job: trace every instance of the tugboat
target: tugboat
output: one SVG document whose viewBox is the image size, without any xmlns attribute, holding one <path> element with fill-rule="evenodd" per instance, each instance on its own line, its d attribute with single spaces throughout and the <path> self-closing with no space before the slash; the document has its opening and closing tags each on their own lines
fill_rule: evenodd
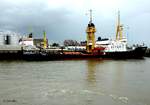
<svg viewBox="0 0 150 105">
<path fill-rule="evenodd" d="M 72 50 L 70 51 L 69 49 L 65 49 L 62 47 L 55 49 L 56 50 L 49 48 L 47 48 L 46 41 L 46 34 L 44 31 L 44 37 L 43 42 L 44 40 L 44 45 L 42 49 L 38 51 L 28 52 L 23 53 L 23 59 L 28 60 L 58 60 L 59 58 L 59 60 L 63 59 L 61 60 L 68 59 L 81 59 L 96 58 L 100 58 L 104 53 L 104 51 L 105 47 L 95 47 L 95 36 L 96 28 L 93 22 L 92 21 L 92 10 L 90 10 L 90 19 L 86 29 L 87 38 L 86 43 L 85 49 L 82 51 Z"/>
<path fill-rule="evenodd" d="M 96 46 L 100 46 L 105 47 L 105 48 L 104 52 L 103 57 L 108 58 L 124 59 L 137 58 L 143 58 L 147 49 L 147 47 L 143 45 L 136 45 L 135 47 L 135 45 L 131 47 L 129 47 L 127 43 L 127 39 L 123 36 L 123 25 L 120 24 L 120 12 L 118 12 L 118 22 L 116 34 L 116 38 L 115 40 L 107 39 L 101 39 L 100 36 L 98 41 L 96 41 Z"/>
</svg>

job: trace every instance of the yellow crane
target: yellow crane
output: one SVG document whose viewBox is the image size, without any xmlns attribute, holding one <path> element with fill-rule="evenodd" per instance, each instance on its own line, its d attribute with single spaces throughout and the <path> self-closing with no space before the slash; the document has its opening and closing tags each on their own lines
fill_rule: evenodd
<svg viewBox="0 0 150 105">
<path fill-rule="evenodd" d="M 88 53 L 91 53 L 95 46 L 95 34 L 96 30 L 95 26 L 92 22 L 92 10 L 90 10 L 90 20 L 86 30 L 87 36 L 87 40 L 86 49 Z"/>
</svg>

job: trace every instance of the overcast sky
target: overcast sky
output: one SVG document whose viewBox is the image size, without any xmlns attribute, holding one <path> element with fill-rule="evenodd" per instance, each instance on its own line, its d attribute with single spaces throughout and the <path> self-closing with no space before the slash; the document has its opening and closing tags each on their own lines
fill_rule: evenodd
<svg viewBox="0 0 150 105">
<path fill-rule="evenodd" d="M 96 37 L 100 36 L 105 38 L 108 37 L 115 38 L 116 22 L 118 8 L 121 13 L 121 22 L 124 26 L 124 32 L 128 39 L 132 43 L 145 43 L 150 45 L 150 18 L 150 0 L 0 0 L 0 29 L 15 31 L 23 34 L 27 34 L 32 31 L 34 33 L 34 37 L 42 37 L 43 30 L 47 31 L 47 36 L 50 42 L 56 41 L 57 42 L 63 42 L 64 39 L 84 40 L 86 39 L 86 35 L 85 30 L 89 21 L 89 16 L 85 15 L 89 9 L 93 9 L 93 21 L 95 25 L 97 30 Z"/>
</svg>

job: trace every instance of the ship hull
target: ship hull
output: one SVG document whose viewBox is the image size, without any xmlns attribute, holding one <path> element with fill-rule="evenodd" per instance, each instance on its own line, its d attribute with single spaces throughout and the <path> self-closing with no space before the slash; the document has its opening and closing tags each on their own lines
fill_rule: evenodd
<svg viewBox="0 0 150 105">
<path fill-rule="evenodd" d="M 88 54 L 48 54 L 44 55 L 40 54 L 24 54 L 23 56 L 23 60 L 36 61 L 42 61 L 57 60 L 62 60 L 77 59 L 88 59 L 95 58 L 99 58 L 103 55 Z"/>
<path fill-rule="evenodd" d="M 108 52 L 102 53 L 104 52 L 98 53 L 93 53 L 95 54 L 89 53 L 76 52 L 64 53 L 66 52 L 56 53 L 41 52 L 31 53 L 23 53 L 23 51 L 19 51 L 16 53 L 14 52 L 13 54 L 12 52 L 10 53 L 6 52 L 8 53 L 1 52 L 0 55 L 0 60 L 17 60 L 15 59 L 21 60 L 38 61 L 42 61 L 57 60 L 74 59 L 85 59 L 98 58 L 102 58 L 119 59 L 134 59 L 143 58 L 147 49 L 147 47 L 138 47 L 133 50 L 118 52 Z"/>
<path fill-rule="evenodd" d="M 118 52 L 104 52 L 106 53 L 102 56 L 105 58 L 121 59 L 134 59 L 143 58 L 145 54 L 147 47 L 138 47 L 133 50 L 124 51 L 120 52 L 122 51 Z"/>
<path fill-rule="evenodd" d="M 0 60 L 23 60 L 23 55 L 22 51 L 0 51 Z"/>
<path fill-rule="evenodd" d="M 95 54 L 82 53 L 78 54 L 75 53 L 74 55 L 73 52 L 68 54 L 64 53 L 54 54 L 47 54 L 49 53 L 43 54 L 39 53 L 33 54 L 24 54 L 23 56 L 23 60 L 35 61 L 50 60 L 59 60 L 74 59 L 85 59 L 98 58 L 102 58 L 117 59 L 140 59 L 144 57 L 147 47 L 137 47 L 136 49 L 122 52 L 110 52 Z"/>
</svg>

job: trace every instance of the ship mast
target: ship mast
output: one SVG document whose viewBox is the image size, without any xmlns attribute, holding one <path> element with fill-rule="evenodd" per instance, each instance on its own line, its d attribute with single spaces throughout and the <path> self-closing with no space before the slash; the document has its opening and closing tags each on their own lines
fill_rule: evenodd
<svg viewBox="0 0 150 105">
<path fill-rule="evenodd" d="M 96 30 L 95 26 L 92 22 L 92 10 L 88 11 L 90 12 L 90 20 L 86 30 L 87 36 L 87 40 L 86 49 L 88 53 L 92 53 L 93 50 L 95 46 L 95 34 Z"/>
<path fill-rule="evenodd" d="M 116 34 L 116 40 L 122 40 L 123 36 L 123 25 L 120 24 L 120 11 L 118 11 L 118 21 Z"/>
</svg>

